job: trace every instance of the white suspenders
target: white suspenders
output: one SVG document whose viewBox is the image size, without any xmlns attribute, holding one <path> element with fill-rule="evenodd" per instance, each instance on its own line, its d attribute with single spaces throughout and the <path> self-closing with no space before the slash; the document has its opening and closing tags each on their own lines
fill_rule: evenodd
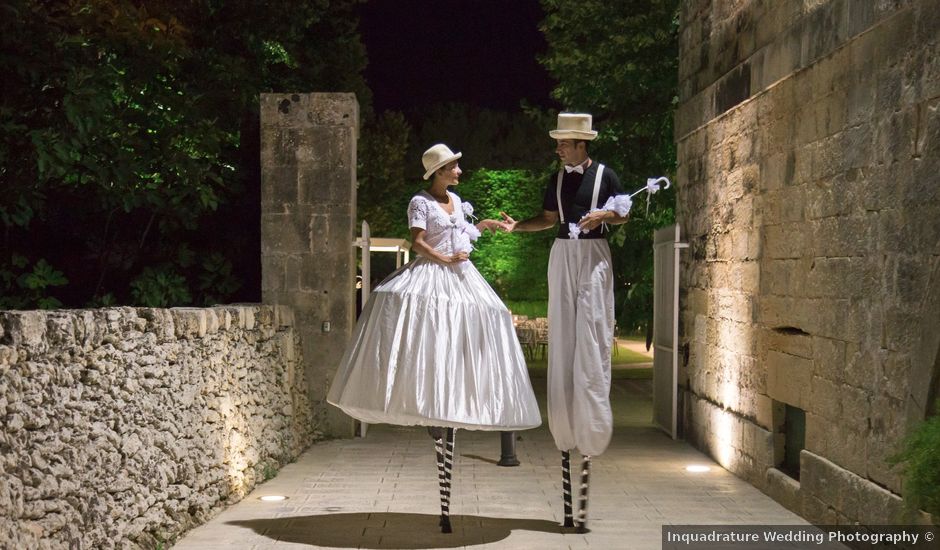
<svg viewBox="0 0 940 550">
<path fill-rule="evenodd" d="M 597 170 L 594 184 L 591 207 L 591 211 L 592 211 L 598 208 L 598 200 L 601 182 L 602 175 L 605 168 L 603 164 L 599 164 Z"/>
<path fill-rule="evenodd" d="M 603 164 L 598 164 L 594 183 L 592 200 L 591 205 L 591 210 L 597 209 L 601 181 L 604 169 L 605 168 Z M 562 180 L 565 173 L 564 167 L 558 173 L 556 184 L 556 195 L 559 215 L 561 223 L 565 223 L 565 218 L 562 206 L 561 195 Z"/>
</svg>

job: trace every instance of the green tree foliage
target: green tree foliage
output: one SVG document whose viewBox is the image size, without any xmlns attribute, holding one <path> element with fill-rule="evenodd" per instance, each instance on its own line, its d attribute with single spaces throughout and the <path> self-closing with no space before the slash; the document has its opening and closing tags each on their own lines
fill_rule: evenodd
<svg viewBox="0 0 940 550">
<path fill-rule="evenodd" d="M 19 309 L 29 307 L 34 304 L 41 309 L 49 309 L 60 307 L 61 303 L 55 298 L 48 295 L 51 288 L 65 285 L 69 282 L 60 271 L 54 269 L 44 258 L 39 259 L 30 269 L 28 259 L 15 253 L 10 259 L 9 265 L 0 270 L 0 307 L 4 308 Z"/>
<path fill-rule="evenodd" d="M 405 177 L 409 167 L 415 163 L 413 158 L 408 158 L 409 144 L 412 133 L 411 126 L 401 113 L 391 111 L 382 113 L 363 127 L 359 144 L 359 159 L 357 201 L 359 221 L 368 221 L 373 236 L 406 238 L 410 235 L 406 218 L 406 209 L 411 197 L 420 189 L 414 182 L 416 177 Z"/>
<path fill-rule="evenodd" d="M 56 287 L 55 296 L 68 306 L 122 302 L 175 305 L 226 300 L 241 286 L 231 259 L 241 262 L 257 248 L 257 232 L 229 232 L 231 224 L 257 223 L 232 218 L 256 215 L 258 185 L 258 94 L 265 91 L 355 91 L 368 117 L 370 96 L 361 75 L 366 60 L 353 11 L 356 0 L 299 2 L 201 0 L 196 2 L 123 0 L 44 2 L 36 0 L 13 0 L 0 7 L 0 65 L 6 85 L 0 104 L 0 219 L 4 230 L 0 260 L 0 276 L 18 271 L 13 259 L 18 256 L 37 266 L 40 259 L 69 282 Z M 43 296 L 20 293 L 11 299 L 6 293 L 0 307 L 38 307 Z M 187 260 L 184 249 L 199 257 L 213 258 L 209 264 Z M 258 258 L 247 259 L 251 270 Z"/>
<path fill-rule="evenodd" d="M 888 460 L 889 464 L 902 465 L 904 480 L 903 492 L 906 504 L 910 510 L 923 510 L 933 515 L 935 519 L 940 518 L 940 414 L 934 414 L 925 420 L 904 440 L 901 451 Z M 940 411 L 940 399 L 934 406 L 935 410 Z"/>
<path fill-rule="evenodd" d="M 412 157 L 418 160 L 409 173 L 420 178 L 420 156 L 426 148 L 436 143 L 445 143 L 464 154 L 460 164 L 465 171 L 481 168 L 498 169 L 544 169 L 553 159 L 553 143 L 547 135 L 549 122 L 545 114 L 535 109 L 527 108 L 517 112 L 499 111 L 461 103 L 444 103 L 429 107 L 413 118 L 414 133 Z"/>
<path fill-rule="evenodd" d="M 547 271 L 548 257 L 554 232 L 527 233 L 496 233 L 486 232 L 477 240 L 472 258 L 475 265 L 499 295 L 508 300 L 521 301 L 547 300 Z M 500 219 L 499 212 L 503 211 L 520 214 L 540 211 L 544 189 L 550 175 L 543 171 L 517 170 L 492 170 L 480 169 L 465 177 L 456 190 L 464 200 L 473 204 L 475 216 L 481 219 Z"/>
<path fill-rule="evenodd" d="M 643 186 L 647 177 L 666 175 L 671 179 L 675 171 L 675 152 L 672 121 L 677 100 L 678 17 L 676 0 L 585 0 L 578 2 L 559 0 L 541 0 L 546 16 L 541 26 L 550 49 L 541 61 L 558 83 L 553 94 L 566 110 L 592 113 L 599 137 L 591 146 L 591 156 L 615 169 L 626 189 L 631 191 Z M 655 194 L 648 214 L 643 196 L 634 206 L 629 223 L 617 229 L 613 237 L 618 318 L 622 328 L 634 330 L 648 322 L 652 308 L 652 233 L 655 228 L 673 223 L 675 194 L 670 190 Z"/>
<path fill-rule="evenodd" d="M 134 302 L 139 305 L 151 307 L 166 307 L 174 304 L 191 302 L 191 298 L 185 278 L 172 265 L 166 264 L 156 268 L 146 267 L 141 275 L 131 283 L 131 292 Z"/>
<path fill-rule="evenodd" d="M 394 112 L 383 112 L 363 127 L 361 135 L 358 198 L 359 220 L 368 220 L 373 236 L 410 238 L 406 215 L 407 206 L 412 196 L 429 185 L 422 178 L 421 154 L 434 143 L 445 143 L 464 154 L 459 163 L 464 171 L 460 184 L 454 191 L 465 199 L 483 207 L 481 217 L 497 217 L 500 210 L 527 215 L 538 212 L 547 176 L 540 183 L 532 170 L 543 170 L 551 164 L 553 143 L 547 135 L 550 115 L 527 107 L 518 112 L 497 111 L 459 103 L 447 103 L 433 106 L 411 115 Z M 530 275 L 527 271 L 532 265 L 523 263 L 528 252 L 520 243 L 536 243 L 537 238 L 512 235 L 502 241 L 484 236 L 474 259 L 488 281 L 508 299 L 529 300 L 545 300 L 545 268 L 541 267 L 540 282 L 536 285 L 517 283 Z M 392 256 L 374 255 L 372 262 L 373 275 L 382 276 L 395 268 Z M 522 263 L 522 276 L 519 269 L 510 269 L 513 263 Z M 547 257 L 548 246 L 538 251 Z"/>
</svg>

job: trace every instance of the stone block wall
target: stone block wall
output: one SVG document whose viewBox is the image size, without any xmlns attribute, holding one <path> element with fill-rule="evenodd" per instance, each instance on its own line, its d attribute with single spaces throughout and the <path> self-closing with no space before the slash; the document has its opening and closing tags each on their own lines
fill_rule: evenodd
<svg viewBox="0 0 940 550">
<path fill-rule="evenodd" d="M 263 306 L 226 306 L 201 309 L 114 308 L 91 310 L 0 312 L 0 548 L 47 549 L 155 548 L 241 498 L 257 484 L 297 457 L 318 436 L 311 415 L 299 342 L 290 308 Z"/>
<path fill-rule="evenodd" d="M 317 93 L 297 94 L 265 93 L 260 98 L 261 132 L 261 228 L 262 303 L 290 306 L 295 314 L 304 352 L 309 393 L 318 422 L 331 436 L 352 436 L 353 421 L 337 408 L 326 404 L 326 394 L 355 325 L 355 295 L 356 251 L 355 247 L 357 139 L 359 128 L 358 102 L 352 93 Z"/>
<path fill-rule="evenodd" d="M 930 0 L 862 1 L 845 0 L 725 2 L 689 0 L 682 4 L 680 39 L 680 102 L 676 119 L 678 151 L 678 220 L 691 246 L 682 258 L 680 331 L 685 354 L 681 370 L 684 435 L 729 469 L 816 523 L 898 521 L 903 490 L 901 477 L 885 463 L 913 422 L 923 419 L 937 391 L 940 309 L 940 3 Z M 805 411 L 805 442 L 798 481 L 778 471 L 787 443 L 783 424 L 787 405 Z"/>
</svg>

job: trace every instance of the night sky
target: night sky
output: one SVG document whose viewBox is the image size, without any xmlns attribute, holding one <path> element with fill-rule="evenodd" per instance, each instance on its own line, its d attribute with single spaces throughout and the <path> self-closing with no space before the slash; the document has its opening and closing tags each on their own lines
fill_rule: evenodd
<svg viewBox="0 0 940 550">
<path fill-rule="evenodd" d="M 546 51 L 546 44 L 537 26 L 544 17 L 538 0 L 371 0 L 359 6 L 360 28 L 369 63 L 364 76 L 374 95 L 373 104 L 376 112 L 390 109 L 408 111 L 436 103 L 455 101 L 501 110 L 516 110 L 523 98 L 538 106 L 555 106 L 549 96 L 554 83 L 535 58 Z"/>
</svg>

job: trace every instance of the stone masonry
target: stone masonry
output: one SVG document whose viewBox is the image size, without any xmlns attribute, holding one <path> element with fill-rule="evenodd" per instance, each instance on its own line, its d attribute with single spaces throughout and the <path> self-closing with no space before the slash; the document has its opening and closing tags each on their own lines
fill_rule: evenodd
<svg viewBox="0 0 940 550">
<path fill-rule="evenodd" d="M 903 487 L 899 472 L 885 463 L 909 428 L 924 418 L 937 394 L 940 315 L 940 3 L 933 0 L 883 0 L 727 1 L 689 0 L 682 3 L 680 34 L 680 102 L 676 119 L 679 191 L 677 217 L 691 245 L 681 264 L 681 331 L 684 350 L 680 376 L 685 436 L 726 467 L 815 523 L 894 523 L 901 520 Z M 783 426 L 786 406 L 805 411 L 805 448 L 800 452 L 799 481 L 779 470 L 788 444 Z"/>
<path fill-rule="evenodd" d="M 128 307 L 90 310 L 0 312 L 0 549 L 58 549 L 157 548 L 241 498 L 257 484 L 294 459 L 315 439 L 298 338 L 289 308 L 262 306 L 224 306 L 201 309 L 189 308 L 157 309 Z"/>
<path fill-rule="evenodd" d="M 326 393 L 355 325 L 355 286 L 356 250 L 353 245 L 356 216 L 356 146 L 359 128 L 358 104 L 353 93 L 312 93 L 307 94 L 262 94 L 260 99 L 261 121 L 261 201 L 262 301 L 266 304 L 288 305 L 294 311 L 306 361 L 306 373 L 314 414 L 327 433 L 338 436 L 352 436 L 352 420 L 326 402 Z"/>
</svg>

